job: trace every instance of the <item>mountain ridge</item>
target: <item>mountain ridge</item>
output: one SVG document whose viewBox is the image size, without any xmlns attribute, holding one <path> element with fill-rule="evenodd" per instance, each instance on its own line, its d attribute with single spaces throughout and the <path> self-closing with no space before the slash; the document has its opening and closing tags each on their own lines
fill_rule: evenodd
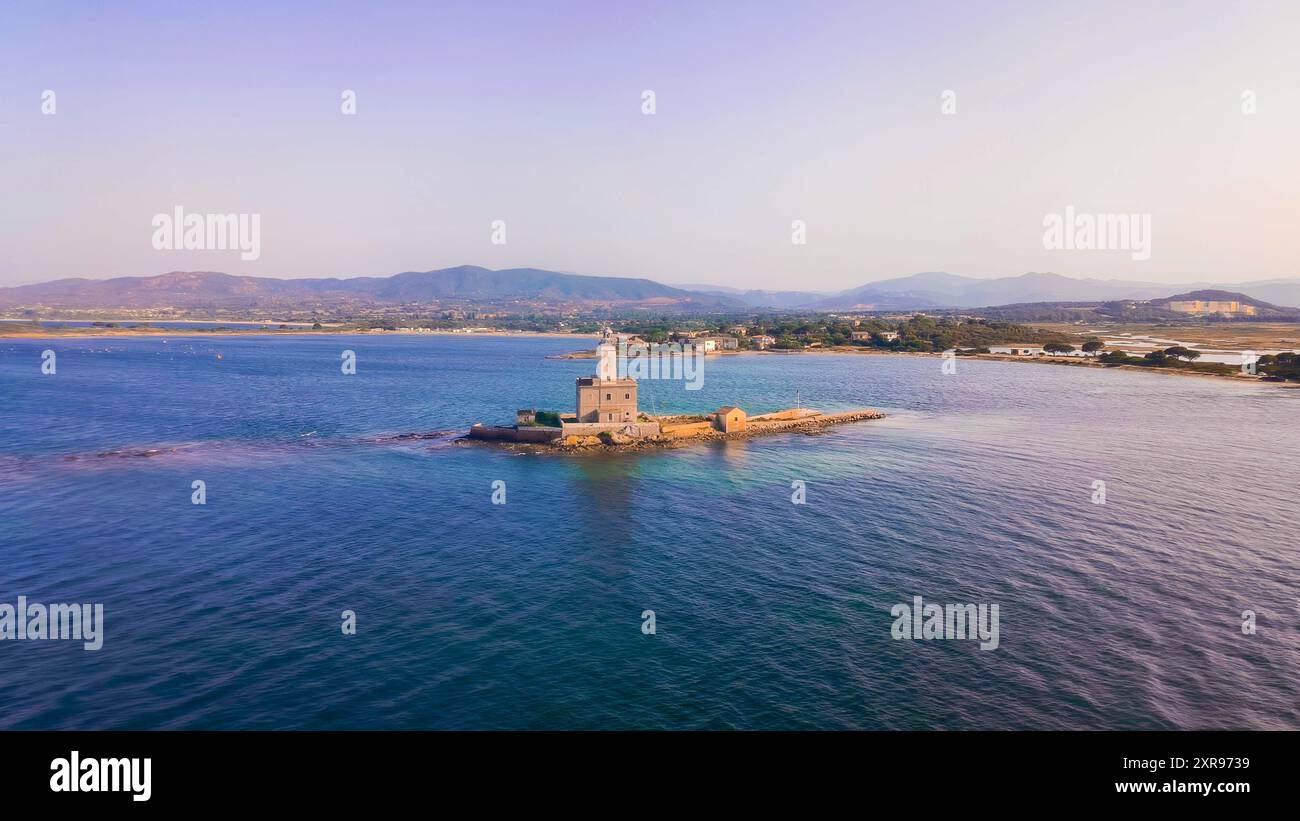
<svg viewBox="0 0 1300 821">
<path fill-rule="evenodd" d="M 380 306 L 422 302 L 531 301 L 549 304 L 599 304 L 679 310 L 795 310 L 837 311 L 970 309 L 1011 304 L 1169 299 L 1170 294 L 1204 291 L 1231 291 L 1272 306 L 1300 306 L 1300 278 L 1279 278 L 1226 285 L 1204 282 L 1177 284 L 1067 277 L 1049 272 L 1029 272 L 1016 276 L 981 279 L 936 270 L 866 283 L 837 293 L 735 288 L 705 285 L 668 285 L 646 278 L 583 275 L 528 268 L 489 269 L 471 264 L 427 271 L 406 271 L 384 277 L 372 276 L 286 279 L 229 274 L 211 271 L 174 271 L 152 276 L 130 276 L 101 279 L 74 277 L 0 289 L 0 308 L 40 306 L 55 308 L 207 308 Z"/>
<path fill-rule="evenodd" d="M 727 297 L 702 294 L 657 283 L 648 279 L 568 274 L 532 268 L 489 269 L 478 266 L 465 265 L 427 271 L 405 271 L 386 277 L 314 278 L 283 279 L 211 272 L 174 271 L 147 277 L 133 276 L 104 279 L 66 278 L 45 283 L 0 288 L 0 306 L 40 305 L 59 308 L 227 308 L 272 307 L 289 303 L 313 305 L 388 305 L 416 302 L 471 300 L 533 300 L 556 303 L 593 302 L 687 308 L 740 308 L 744 304 Z"/>
</svg>

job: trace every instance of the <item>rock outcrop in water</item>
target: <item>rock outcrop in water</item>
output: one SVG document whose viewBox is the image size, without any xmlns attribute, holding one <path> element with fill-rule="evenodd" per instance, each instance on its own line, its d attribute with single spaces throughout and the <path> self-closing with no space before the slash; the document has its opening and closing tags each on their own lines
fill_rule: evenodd
<svg viewBox="0 0 1300 821">
<path fill-rule="evenodd" d="M 874 409 L 828 414 L 808 409 L 792 409 L 748 418 L 742 428 L 733 430 L 720 430 L 713 416 L 691 416 L 657 417 L 661 432 L 651 436 L 633 437 L 610 431 L 584 436 L 556 436 L 551 441 L 542 443 L 471 437 L 459 438 L 458 443 L 481 442 L 516 451 L 536 453 L 578 453 L 638 451 L 679 447 L 700 442 L 733 440 L 780 433 L 802 433 L 813 436 L 835 425 L 885 418 L 885 414 Z"/>
</svg>

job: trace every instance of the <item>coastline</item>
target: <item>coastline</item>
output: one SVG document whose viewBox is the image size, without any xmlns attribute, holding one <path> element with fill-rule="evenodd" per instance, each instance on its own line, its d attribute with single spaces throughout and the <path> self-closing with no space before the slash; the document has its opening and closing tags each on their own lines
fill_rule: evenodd
<svg viewBox="0 0 1300 821">
<path fill-rule="evenodd" d="M 1215 373 L 1171 367 L 1156 367 L 1133 364 L 1099 362 L 1094 359 L 1074 356 L 1017 356 L 998 354 L 973 354 L 957 356 L 958 361 L 994 361 L 1079 367 L 1163 374 L 1187 377 L 1201 377 L 1285 388 L 1300 388 L 1300 383 L 1267 381 L 1261 377 L 1237 373 L 1231 374 Z M 833 355 L 942 358 L 943 352 L 921 351 L 893 351 L 881 349 L 836 347 L 814 349 L 773 351 L 769 350 L 713 351 L 706 353 L 706 357 L 751 356 L 793 356 L 826 354 Z M 593 351 L 551 355 L 548 359 L 595 359 Z"/>
<path fill-rule="evenodd" d="M 557 332 L 523 331 L 498 331 L 479 333 L 470 333 L 445 330 L 417 331 L 397 330 L 291 328 L 287 329 L 262 328 L 213 330 L 174 328 L 141 328 L 137 329 L 70 327 L 66 333 L 48 329 L 37 331 L 5 332 L 0 321 L 0 339 L 71 339 L 135 337 L 236 337 L 259 336 L 267 337 L 306 336 L 439 336 L 475 338 L 548 338 L 584 340 L 597 339 L 597 334 Z"/>
<path fill-rule="evenodd" d="M 596 335 L 581 333 L 528 331 L 501 331 L 470 333 L 447 330 L 430 331 L 296 328 L 292 329 L 227 329 L 206 331 L 200 330 L 156 328 L 72 328 L 66 333 L 55 330 L 5 332 L 0 322 L 0 339 L 65 339 L 69 340 L 144 337 L 203 338 L 216 337 L 357 336 L 425 336 L 479 338 L 527 338 L 593 340 Z M 1300 388 L 1300 383 L 1267 381 L 1261 377 L 1238 373 L 1226 374 L 1176 368 L 1161 368 L 1132 364 L 1102 363 L 1090 358 L 1063 356 L 1016 356 L 996 354 L 960 355 L 959 360 L 1014 362 L 1135 371 L 1190 377 L 1200 377 L 1285 388 Z M 861 356 L 892 356 L 942 358 L 942 352 L 922 351 L 894 351 L 875 348 L 832 347 L 800 350 L 748 350 L 707 352 L 707 357 L 834 355 Z M 595 359 L 594 350 L 548 355 L 546 359 L 567 360 Z"/>
</svg>

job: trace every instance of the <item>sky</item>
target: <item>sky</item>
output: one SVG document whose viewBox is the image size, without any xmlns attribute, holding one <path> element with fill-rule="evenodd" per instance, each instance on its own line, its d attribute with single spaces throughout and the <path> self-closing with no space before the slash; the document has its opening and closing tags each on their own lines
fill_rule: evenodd
<svg viewBox="0 0 1300 821">
<path fill-rule="evenodd" d="M 1300 2 L 897 3 L 633 2 L 82 3 L 12 0 L 0 6 L 0 287 L 72 276 L 102 277 L 197 269 L 266 276 L 377 276 L 463 264 L 544 269 L 748 288 L 836 290 L 925 270 L 994 278 L 1032 271 L 1159 282 L 1238 282 L 1300 275 L 1295 237 L 1300 200 Z M 178 207 L 186 213 L 260 215 L 260 254 L 248 260 L 232 249 L 158 250 L 153 219 Z M 1129 249 L 1045 248 L 1045 219 L 1068 209 L 1089 215 L 1136 214 L 1150 219 L 1149 259 Z M 347 90 L 355 93 L 355 114 L 342 113 Z M 645 114 L 644 91 L 654 92 L 654 112 Z"/>
</svg>

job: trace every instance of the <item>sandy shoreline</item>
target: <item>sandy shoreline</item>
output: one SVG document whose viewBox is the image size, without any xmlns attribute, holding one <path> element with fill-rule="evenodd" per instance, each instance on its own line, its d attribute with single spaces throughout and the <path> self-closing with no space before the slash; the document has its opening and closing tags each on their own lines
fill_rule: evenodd
<svg viewBox="0 0 1300 821">
<path fill-rule="evenodd" d="M 1018 356 L 995 354 L 978 354 L 958 356 L 957 361 L 994 361 L 1134 371 L 1189 377 L 1204 377 L 1288 388 L 1300 388 L 1300 383 L 1266 381 L 1262 378 L 1239 373 L 1225 374 L 1175 368 L 1165 368 L 1128 364 L 1099 362 L 1091 358 L 1064 356 Z M 715 351 L 707 353 L 707 357 L 750 356 L 793 356 L 827 354 L 832 355 L 943 358 L 943 352 L 903 351 L 894 351 L 872 348 L 840 348 L 782 351 L 763 350 Z M 595 359 L 594 350 L 589 353 L 576 352 L 549 356 L 553 359 Z"/>
<path fill-rule="evenodd" d="M 67 333 L 56 330 L 6 332 L 0 322 L 0 339 L 72 339 L 150 337 L 246 337 L 250 336 L 273 337 L 296 336 L 440 336 L 474 338 L 544 338 L 598 340 L 598 334 L 521 331 L 499 331 L 488 333 L 470 333 L 439 330 L 418 332 L 414 331 L 376 331 L 360 329 L 315 329 L 311 328 L 271 329 L 233 329 L 211 330 L 175 328 L 145 328 L 135 329 L 113 328 L 69 328 Z"/>
<path fill-rule="evenodd" d="M 53 331 L 37 331 L 5 333 L 0 322 L 0 339 L 89 339 L 147 337 L 198 338 L 219 337 L 348 336 L 428 336 L 474 338 L 548 338 L 598 341 L 596 334 L 522 331 L 497 331 L 489 333 L 468 333 L 443 330 L 421 332 L 407 331 L 328 330 L 318 329 L 192 331 L 183 329 L 129 329 L 115 328 L 93 329 L 77 328 L 68 333 Z M 1202 377 L 1300 389 L 1300 383 L 1274 382 L 1243 374 L 1221 374 L 1173 368 L 1160 368 L 1136 365 L 1103 363 L 1081 357 L 1053 356 L 1030 357 L 993 354 L 959 356 L 958 361 L 996 361 L 1137 371 L 1189 377 Z M 942 352 L 892 351 L 874 348 L 855 348 L 837 347 L 786 351 L 770 350 L 716 351 L 707 353 L 707 357 L 753 356 L 797 356 L 822 354 L 857 356 L 893 356 L 943 358 Z M 595 359 L 594 347 L 590 352 L 582 351 L 550 355 L 549 359 Z"/>
</svg>

